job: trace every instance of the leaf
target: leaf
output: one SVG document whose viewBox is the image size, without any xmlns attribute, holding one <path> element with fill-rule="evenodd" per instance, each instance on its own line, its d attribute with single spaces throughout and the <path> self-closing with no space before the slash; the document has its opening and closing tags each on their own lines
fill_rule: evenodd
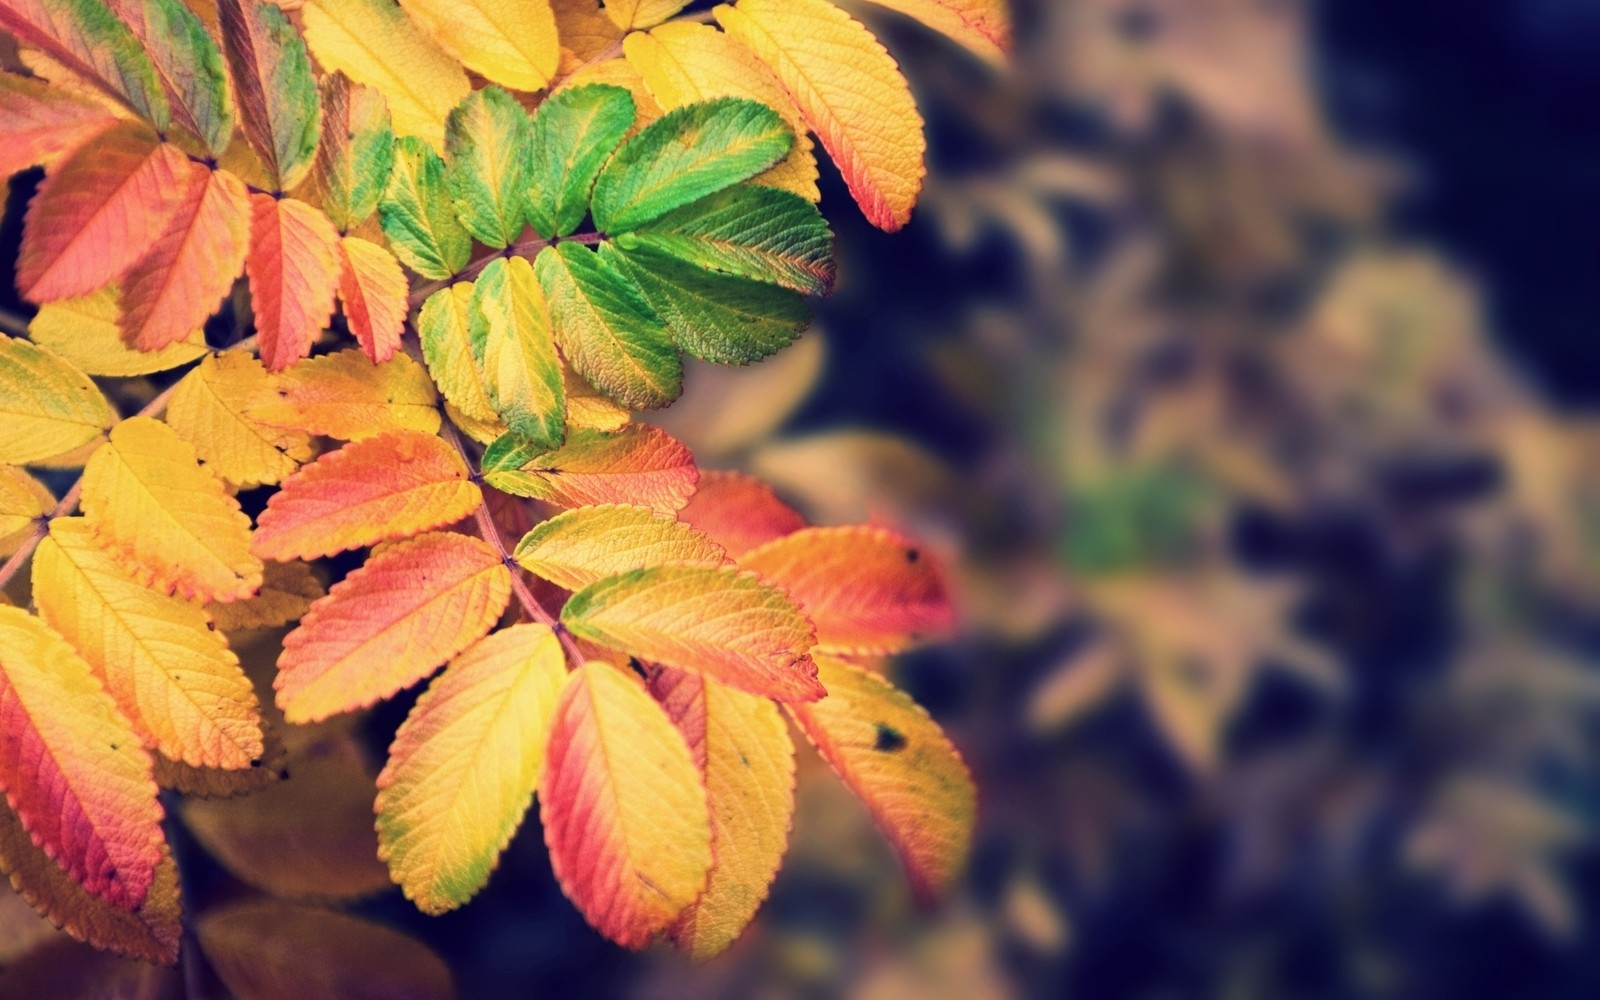
<svg viewBox="0 0 1600 1000">
<path fill-rule="evenodd" d="M 80 653 L 149 745 L 169 757 L 196 766 L 242 770 L 263 754 L 263 737 L 254 692 L 223 637 L 211 629 L 205 613 L 194 605 L 145 589 L 103 551 L 83 518 L 56 518 L 33 560 L 33 589 L 40 617 Z"/>
<path fill-rule="evenodd" d="M 604 11 L 618 27 L 624 30 L 646 28 L 664 21 L 687 5 L 688 0 L 609 0 L 604 7 Z"/>
<path fill-rule="evenodd" d="M 923 123 L 906 82 L 895 62 L 866 28 L 826 0 L 740 0 L 736 6 L 719 5 L 714 13 L 724 29 L 774 72 L 838 166 L 849 189 L 869 220 L 882 229 L 895 232 L 906 224 L 921 190 L 925 169 Z"/>
<path fill-rule="evenodd" d="M 376 806 L 380 856 L 386 860 L 393 878 L 424 913 L 437 914 L 459 907 L 483 887 L 530 805 L 544 765 L 547 734 L 567 675 L 563 651 L 553 632 L 543 624 L 520 624 L 490 635 L 456 658 L 424 693 L 396 735 L 378 785 Z"/>
<path fill-rule="evenodd" d="M 127 272 L 120 291 L 121 323 L 124 339 L 139 351 L 156 351 L 191 337 L 217 309 L 244 268 L 251 226 L 251 204 L 244 184 L 227 172 L 190 163 L 183 185 L 186 189 L 165 233 L 149 248 L 149 252 Z"/>
<path fill-rule="evenodd" d="M 374 365 L 360 350 L 348 349 L 312 359 L 274 377 L 244 410 L 247 417 L 268 425 L 346 440 L 357 440 L 395 430 L 410 429 L 436 434 L 441 426 L 434 389 L 424 367 L 401 353 L 386 362 Z"/>
<path fill-rule="evenodd" d="M 162 236 L 182 201 L 191 164 L 175 147 L 159 141 L 146 125 L 120 121 L 53 166 L 29 205 L 16 266 L 18 287 L 31 301 L 44 302 L 84 295 L 124 276 Z"/>
<path fill-rule="evenodd" d="M 130 29 L 116 18 L 100 0 L 0 0 L 0 28 L 12 34 L 21 44 L 36 47 L 75 74 L 117 100 L 130 106 L 160 131 L 168 125 L 168 105 L 155 70 Z"/>
<path fill-rule="evenodd" d="M 281 192 L 294 189 L 309 169 L 320 139 L 321 113 L 317 87 L 306 43 L 282 11 L 264 0 L 218 0 L 221 31 L 239 102 L 241 128 Z"/>
<path fill-rule="evenodd" d="M 350 231 L 370 217 L 377 208 L 395 160 L 394 134 L 387 102 L 375 88 L 352 83 L 344 74 L 335 72 L 322 79 L 321 100 L 324 118 L 321 141 L 309 180 L 317 200 L 341 233 Z"/>
<path fill-rule="evenodd" d="M 6 538 L 30 527 L 54 506 L 52 497 L 36 480 L 21 469 L 0 465 L 0 538 Z"/>
<path fill-rule="evenodd" d="M 496 552 L 481 540 L 451 533 L 433 533 L 395 543 L 369 559 L 315 603 L 298 628 L 286 637 L 275 686 L 279 706 L 291 723 L 312 722 L 369 705 L 421 679 L 489 631 L 510 601 L 510 574 Z"/>
<path fill-rule="evenodd" d="M 573 371 L 570 366 L 563 364 L 563 375 L 564 389 L 567 400 L 567 418 L 569 427 L 587 428 L 608 431 L 618 430 L 629 423 L 631 415 L 627 409 L 618 405 Z"/>
<path fill-rule="evenodd" d="M 472 93 L 450 113 L 446 123 L 446 179 L 459 221 L 474 238 L 492 248 L 504 248 L 523 232 L 529 170 L 528 139 L 530 124 L 527 113 L 508 92 L 492 85 Z"/>
<path fill-rule="evenodd" d="M 396 135 L 418 137 L 436 149 L 442 149 L 445 118 L 472 89 L 459 64 L 426 38 L 392 0 L 307 0 L 302 10 L 306 41 L 324 70 L 342 72 L 353 81 L 372 86 L 385 97 L 392 116 Z"/>
<path fill-rule="evenodd" d="M 826 657 L 817 657 L 819 677 L 829 696 L 818 702 L 785 706 L 828 763 L 872 813 L 901 857 L 918 898 L 928 903 L 952 884 L 967 856 L 976 814 L 976 792 L 964 762 L 937 725 L 912 699 L 869 670 Z"/>
<path fill-rule="evenodd" d="M 691 525 L 720 545 L 735 559 L 764 544 L 799 530 L 807 525 L 803 516 L 776 496 L 771 487 L 757 479 L 735 472 L 703 470 L 694 495 L 678 515 L 683 522 Z"/>
<path fill-rule="evenodd" d="M 475 283 L 462 281 L 442 288 L 430 295 L 421 308 L 416 324 L 428 373 L 447 400 L 471 421 L 498 422 L 498 417 L 489 399 L 472 353 L 470 329 Z"/>
<path fill-rule="evenodd" d="M 590 61 L 622 39 L 624 31 L 616 26 L 601 9 L 597 0 L 550 0 L 558 29 L 559 42 L 562 48 L 571 52 L 579 60 Z"/>
<path fill-rule="evenodd" d="M 299 899 L 355 899 L 389 889 L 389 874 L 377 856 L 377 839 L 371 822 L 375 774 L 357 740 L 349 734 L 330 734 L 293 745 L 280 768 L 284 777 L 244 796 L 184 801 L 180 811 L 185 824 L 204 850 L 241 881 L 278 896 Z"/>
<path fill-rule="evenodd" d="M 705 893 L 678 918 L 670 933 L 675 944 L 697 960 L 710 959 L 725 950 L 741 934 L 765 898 L 785 852 L 794 808 L 795 752 L 781 714 L 771 701 L 739 692 L 691 672 L 659 668 L 651 673 L 650 689 L 684 737 L 706 783 L 715 861 Z"/>
<path fill-rule="evenodd" d="M 562 610 L 561 619 L 574 635 L 644 660 L 702 673 L 738 689 L 782 701 L 812 700 L 825 696 L 808 653 L 816 639 L 811 624 L 781 590 L 738 568 L 666 565 L 632 571 L 603 580 L 574 594 Z"/>
<path fill-rule="evenodd" d="M 994 65 L 1003 66 L 1012 45 L 1010 19 L 1005 0 L 867 0 L 873 5 L 901 13 L 952 39 L 982 59 Z"/>
<path fill-rule="evenodd" d="M 526 199 L 527 221 L 538 234 L 547 239 L 574 233 L 588 212 L 591 192 L 602 166 L 635 122 L 635 107 L 631 94 L 623 88 L 602 84 L 564 88 L 547 99 L 533 116 L 528 148 L 532 184 Z"/>
<path fill-rule="evenodd" d="M 111 285 L 85 296 L 48 303 L 41 307 L 29 324 L 28 335 L 31 340 L 55 353 L 85 374 L 120 377 L 148 374 L 177 367 L 201 357 L 207 353 L 202 329 L 196 328 L 185 337 L 157 351 L 145 352 L 129 348 L 122 340 L 118 287 Z"/>
<path fill-rule="evenodd" d="M 83 472 L 82 508 L 100 543 L 141 583 L 169 594 L 175 590 L 187 599 L 231 601 L 250 597 L 262 581 L 262 563 L 249 552 L 250 521 L 216 477 L 199 467 L 194 449 L 163 423 L 148 417 L 134 417 L 114 427 L 108 443 L 96 451 Z"/>
<path fill-rule="evenodd" d="M 815 206 L 792 194 L 758 186 L 739 185 L 686 206 L 615 239 L 617 247 L 631 251 L 642 246 L 663 252 L 704 269 L 771 283 L 806 294 L 824 294 L 832 289 L 835 276 L 831 231 Z"/>
<path fill-rule="evenodd" d="M 414 138 L 402 138 L 396 142 L 394 163 L 387 187 L 379 203 L 380 222 L 393 252 L 407 267 L 426 278 L 443 279 L 451 277 L 466 267 L 471 257 L 471 238 L 458 221 L 446 184 L 446 167 L 444 161 L 422 141 Z"/>
<path fill-rule="evenodd" d="M 705 790 L 685 742 L 665 713 L 635 680 L 602 661 L 580 666 L 570 675 L 556 711 L 541 786 L 541 816 L 552 865 L 563 890 L 597 931 L 624 947 L 640 948 L 662 932 L 702 893 L 713 857 Z"/>
<path fill-rule="evenodd" d="M 0 149 L 0 175 L 9 177 L 32 166 L 50 163 L 60 156 L 78 148 L 113 124 L 116 119 L 101 105 L 36 79 L 0 72 L 0 134 L 7 138 L 4 147 Z"/>
<path fill-rule="evenodd" d="M 593 85 L 615 86 L 627 90 L 632 98 L 636 117 L 629 133 L 634 134 L 665 114 L 651 94 L 642 77 L 623 58 L 611 57 L 580 66 L 564 78 L 557 91 Z"/>
<path fill-rule="evenodd" d="M 441 527 L 471 515 L 482 503 L 482 492 L 468 478 L 470 472 L 455 449 L 436 436 L 414 431 L 395 431 L 344 446 L 324 455 L 287 479 L 259 517 L 252 548 L 263 560 L 313 559 Z"/>
<path fill-rule="evenodd" d="M 601 256 L 633 281 L 653 310 L 665 323 L 678 346 L 693 356 L 716 364 L 745 365 L 762 359 L 789 345 L 810 324 L 811 312 L 803 297 L 789 290 L 735 276 L 711 273 L 644 246 L 627 252 L 608 245 L 601 248 Z"/>
<path fill-rule="evenodd" d="M 181 933 L 178 871 L 169 849 L 162 843 L 150 886 L 142 903 L 132 910 L 110 904 L 86 890 L 34 842 L 14 811 L 0 801 L 0 869 L 9 874 L 11 885 L 40 913 L 75 939 L 98 949 L 169 966 L 177 963 Z"/>
<path fill-rule="evenodd" d="M 208 356 L 177 384 L 167 410 L 166 422 L 176 434 L 194 446 L 197 456 L 211 472 L 237 488 L 278 483 L 314 454 L 309 435 L 301 431 L 271 427 L 248 417 L 242 409 L 252 398 L 270 385 L 269 376 L 259 361 L 240 351 L 231 351 Z"/>
<path fill-rule="evenodd" d="M 455 1000 L 448 966 L 423 943 L 389 928 L 347 915 L 266 900 L 246 900 L 208 912 L 195 927 L 201 948 L 226 987 L 240 1000 L 395 1000 Z"/>
<path fill-rule="evenodd" d="M 517 545 L 513 558 L 526 570 L 574 592 L 609 576 L 662 563 L 688 563 L 715 566 L 727 561 L 723 550 L 691 527 L 650 508 L 618 504 L 606 504 L 568 510 L 546 521 L 528 533 Z"/>
<path fill-rule="evenodd" d="M 62 936 L 55 936 L 33 948 L 13 962 L 9 962 L 0 978 L 0 998 L 7 1000 L 29 1000 L 45 996 L 53 1000 L 161 1000 L 174 996 L 181 982 L 177 971 L 103 953 Z"/>
<path fill-rule="evenodd" d="M 682 392 L 682 367 L 678 353 L 638 288 L 596 254 L 578 244 L 567 242 L 540 251 L 535 267 L 549 306 L 554 336 L 565 357 L 582 376 L 619 403 L 634 410 L 666 406 Z"/>
<path fill-rule="evenodd" d="M 180 0 L 111 0 L 110 8 L 129 27 L 142 44 L 167 95 L 174 122 L 199 140 L 204 151 L 217 156 L 227 147 L 233 131 L 234 118 L 222 53 L 201 20 Z"/>
<path fill-rule="evenodd" d="M 324 586 L 307 564 L 302 562 L 270 562 L 265 565 L 263 584 L 257 594 L 247 600 L 225 604 L 210 602 L 204 608 L 216 627 L 224 632 L 281 627 L 301 618 L 315 601 L 325 594 Z"/>
<path fill-rule="evenodd" d="M 341 263 L 338 294 L 349 327 L 365 354 L 375 363 L 382 363 L 390 359 L 400 347 L 408 306 L 409 284 L 396 259 L 384 248 L 359 237 L 343 236 L 338 243 Z"/>
<path fill-rule="evenodd" d="M 0 463 L 25 464 L 58 456 L 93 440 L 113 422 L 110 406 L 91 380 L 50 351 L 20 339 L 0 336 Z"/>
<path fill-rule="evenodd" d="M 813 203 L 819 200 L 818 169 L 813 143 L 803 118 L 775 77 L 726 34 L 709 25 L 678 21 L 661 25 L 648 32 L 633 32 L 623 41 L 627 62 L 638 70 L 661 107 L 670 109 L 721 97 L 739 97 L 757 101 L 783 114 L 795 136 L 794 146 L 783 160 L 754 178 L 753 183 L 785 189 Z"/>
<path fill-rule="evenodd" d="M 16 608 L 0 607 L 0 730 L 7 734 L 0 757 L 0 788 L 30 836 L 86 891 L 114 906 L 133 911 L 145 900 L 162 854 L 161 810 L 150 774 L 150 760 L 134 732 L 82 660 L 67 642 L 37 619 Z"/>
<path fill-rule="evenodd" d="M 542 453 L 509 434 L 487 447 L 481 463 L 485 483 L 514 495 L 534 497 L 564 507 L 624 502 L 641 504 L 669 514 L 682 506 L 693 491 L 697 475 L 692 456 L 686 447 L 656 428 L 638 424 L 614 432 L 574 429 L 561 449 Z"/>
<path fill-rule="evenodd" d="M 626 232 L 682 206 L 761 173 L 789 153 L 794 136 L 777 112 L 754 101 L 737 98 L 721 98 L 673 110 L 624 144 L 603 167 L 595 183 L 591 208 L 597 228 L 610 234 Z"/>
<path fill-rule="evenodd" d="M 875 656 L 894 654 L 953 631 L 955 622 L 950 597 L 935 561 L 914 542 L 888 529 L 866 526 L 804 528 L 741 556 L 738 563 L 785 589 L 816 625 L 819 651 L 847 655 Z"/>
<path fill-rule="evenodd" d="M 556 23 L 549 0 L 406 0 L 405 9 L 412 19 L 445 50 L 479 75 L 510 88 L 529 92 L 542 90 L 555 75 L 560 58 Z"/>
<path fill-rule="evenodd" d="M 564 441 L 566 408 L 562 370 L 552 337 L 544 296 L 531 264 L 522 257 L 495 259 L 479 275 L 470 304 L 469 334 L 473 360 L 494 411 L 511 431 L 535 449 L 552 450 Z"/>
<path fill-rule="evenodd" d="M 308 356 L 316 337 L 327 327 L 333 311 L 340 270 L 339 236 L 328 217 L 306 202 L 256 193 L 251 195 L 252 219 L 250 246 L 246 267 L 262 360 L 270 371 L 280 371 Z"/>
</svg>

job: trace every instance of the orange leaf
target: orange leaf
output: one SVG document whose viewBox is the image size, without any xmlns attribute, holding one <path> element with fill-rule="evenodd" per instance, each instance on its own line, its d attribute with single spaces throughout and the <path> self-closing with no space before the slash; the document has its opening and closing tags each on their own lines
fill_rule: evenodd
<svg viewBox="0 0 1600 1000">
<path fill-rule="evenodd" d="M 184 197 L 190 162 L 177 148 L 159 141 L 147 126 L 133 122 L 119 122 L 52 167 L 29 207 L 17 261 L 17 284 L 25 296 L 38 303 L 87 294 L 121 277 L 161 239 Z"/>
<path fill-rule="evenodd" d="M 288 478 L 259 517 L 253 550 L 265 560 L 311 559 L 440 527 L 469 516 L 482 502 L 482 492 L 468 477 L 470 472 L 455 449 L 435 436 L 413 431 L 396 431 L 350 444 L 326 454 Z"/>
<path fill-rule="evenodd" d="M 369 705 L 417 681 L 488 632 L 510 601 L 510 573 L 496 552 L 481 540 L 453 533 L 434 533 L 395 543 L 374 556 L 318 600 L 286 640 L 275 685 L 278 703 L 291 723 L 312 722 Z"/>
<path fill-rule="evenodd" d="M 340 241 L 341 269 L 338 292 L 349 327 L 368 357 L 375 363 L 387 361 L 399 348 L 408 306 L 409 284 L 398 262 L 388 250 L 359 237 L 345 236 Z"/>
<path fill-rule="evenodd" d="M 825 657 L 817 657 L 818 673 L 830 696 L 816 703 L 786 706 L 802 730 L 854 793 L 864 802 L 900 854 L 918 898 L 927 903 L 953 882 L 967 855 L 976 814 L 976 792 L 966 766 L 936 723 L 909 697 L 869 670 Z"/>
<path fill-rule="evenodd" d="M 794 749 L 781 714 L 773 702 L 737 691 L 691 672 L 659 667 L 651 676 L 650 689 L 684 737 L 706 783 L 711 818 L 713 851 L 716 859 L 705 893 L 680 917 L 672 929 L 673 942 L 697 959 L 708 959 L 725 950 L 746 927 L 765 898 L 785 852 L 794 805 Z"/>
<path fill-rule="evenodd" d="M 942 576 L 924 550 L 892 530 L 863 526 L 805 528 L 739 557 L 740 566 L 753 570 L 786 590 L 816 624 L 819 651 L 853 655 L 888 655 L 948 634 L 954 627 L 954 613 Z"/>
<path fill-rule="evenodd" d="M 0 787 L 31 837 L 86 891 L 124 909 L 134 910 L 145 900 L 162 853 L 161 810 L 148 756 L 135 733 L 85 663 L 67 642 L 37 619 L 16 608 L 0 607 L 0 734 Z"/>
<path fill-rule="evenodd" d="M 169 227 L 144 258 L 129 271 L 121 289 L 122 327 L 124 338 L 140 351 L 155 351 L 192 335 L 213 314 L 243 269 L 249 243 L 250 207 L 246 186 L 229 173 L 190 162 L 182 201 Z"/>
<path fill-rule="evenodd" d="M 663 931 L 702 893 L 711 861 L 711 837 L 705 789 L 683 738 L 665 713 L 636 680 L 609 664 L 593 661 L 570 674 L 555 715 L 540 793 L 542 821 L 552 865 L 564 892 L 598 931 L 624 947 L 638 948 Z"/>
<path fill-rule="evenodd" d="M 0 149 L 0 174 L 7 177 L 35 165 L 49 163 L 62 154 L 78 148 L 117 121 L 103 106 L 37 80 L 8 73 L 0 73 L 0 136 L 5 137 Z"/>
<path fill-rule="evenodd" d="M 736 472 L 702 470 L 696 491 L 678 515 L 680 520 L 694 527 L 718 543 L 735 559 L 757 547 L 805 527 L 807 523 L 802 515 L 777 497 L 771 487 L 756 478 Z"/>
<path fill-rule="evenodd" d="M 262 360 L 271 371 L 280 371 L 308 355 L 318 334 L 326 328 L 332 315 L 340 270 L 339 236 L 331 221 L 319 210 L 304 202 L 257 193 L 251 195 L 252 221 L 249 253 L 246 265 Z"/>
<path fill-rule="evenodd" d="M 246 406 L 243 415 L 262 424 L 346 440 L 358 440 L 401 428 L 437 434 L 441 423 L 434 384 L 422 365 L 401 353 L 382 364 L 374 364 L 358 350 L 348 349 L 312 359 L 274 377 Z"/>
<path fill-rule="evenodd" d="M 692 454 L 683 444 L 652 425 L 630 425 L 612 433 L 580 428 L 572 429 L 564 446 L 544 453 L 509 434 L 488 446 L 481 463 L 486 483 L 514 495 L 533 497 L 566 508 L 608 503 L 626 503 L 647 506 L 668 514 L 684 505 L 698 477 Z"/>
</svg>

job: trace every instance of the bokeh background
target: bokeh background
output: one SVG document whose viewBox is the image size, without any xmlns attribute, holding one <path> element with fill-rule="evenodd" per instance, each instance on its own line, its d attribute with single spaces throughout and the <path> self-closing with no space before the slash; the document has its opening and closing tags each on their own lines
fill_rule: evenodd
<svg viewBox="0 0 1600 1000">
<path fill-rule="evenodd" d="M 1016 66 L 1002 75 L 906 20 L 863 6 L 907 71 L 928 122 L 931 176 L 915 221 L 893 237 L 868 228 L 826 164 L 824 210 L 839 231 L 840 287 L 805 340 L 758 368 L 694 370 L 684 399 L 659 420 L 693 446 L 703 466 L 756 472 L 820 524 L 874 519 L 919 533 L 944 554 L 963 609 L 961 637 L 888 667 L 952 734 L 980 784 L 980 822 L 968 877 L 940 908 L 920 912 L 865 812 L 806 750 L 789 858 L 757 923 L 730 955 L 699 967 L 662 948 L 632 955 L 601 941 L 559 894 L 532 815 L 481 897 L 446 918 L 422 918 L 391 890 L 353 908 L 424 939 L 451 963 L 463 997 L 805 998 L 1552 998 L 1600 996 L 1600 777 L 1595 741 L 1600 701 L 1600 346 L 1600 2 L 1578 0 L 1016 0 Z M 262 879 L 292 896 L 385 881 L 338 826 L 370 803 L 334 791 L 360 785 L 408 706 L 404 698 L 345 730 L 315 733 L 296 749 L 302 770 L 250 819 L 240 852 L 281 859 Z M 238 804 L 201 805 L 175 831 L 192 906 L 246 892 L 210 842 Z M 0 237 L 14 248 L 20 185 Z"/>
</svg>

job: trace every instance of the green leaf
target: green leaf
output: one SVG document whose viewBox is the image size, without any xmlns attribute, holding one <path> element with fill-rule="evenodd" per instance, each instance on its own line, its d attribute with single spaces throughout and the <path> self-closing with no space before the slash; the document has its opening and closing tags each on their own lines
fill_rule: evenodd
<svg viewBox="0 0 1600 1000">
<path fill-rule="evenodd" d="M 133 108 L 158 131 L 165 131 L 170 121 L 170 109 L 158 75 L 132 31 L 112 14 L 102 0 L 0 0 L 0 28 L 14 36 L 20 43 L 37 48 L 106 93 Z"/>
<path fill-rule="evenodd" d="M 632 95 L 622 87 L 595 84 L 563 89 L 545 101 L 533 117 L 529 158 L 533 183 L 527 202 L 527 221 L 539 235 L 547 239 L 574 233 L 588 211 L 590 194 L 602 166 L 634 123 L 636 112 Z"/>
<path fill-rule="evenodd" d="M 380 220 L 391 249 L 402 262 L 422 276 L 437 279 L 449 278 L 465 268 L 471 256 L 471 237 L 458 221 L 446 186 L 444 162 L 425 141 L 413 136 L 406 136 L 396 140 L 394 163 L 387 187 L 379 203 Z"/>
<path fill-rule="evenodd" d="M 498 417 L 487 394 L 472 351 L 470 331 L 475 283 L 457 282 L 433 293 L 422 306 L 416 323 L 426 365 L 433 380 L 448 401 L 466 416 L 477 421 L 492 422 Z"/>
<path fill-rule="evenodd" d="M 628 251 L 606 245 L 601 256 L 633 280 L 671 332 L 678 346 L 693 356 L 717 364 L 746 364 L 763 359 L 788 345 L 809 325 L 811 314 L 805 299 L 794 291 L 740 277 L 705 271 L 647 246 Z"/>
<path fill-rule="evenodd" d="M 535 266 L 548 303 L 555 340 L 568 362 L 595 387 L 628 409 L 646 409 L 667 405 L 681 393 L 682 367 L 678 353 L 663 325 L 637 287 L 594 252 L 578 244 L 565 242 L 541 251 Z"/>
<path fill-rule="evenodd" d="M 377 208 L 395 160 L 395 139 L 386 99 L 374 88 L 353 83 L 340 72 L 325 77 L 322 87 L 324 122 L 322 141 L 310 180 L 325 211 L 341 232 L 347 232 L 367 220 Z"/>
<path fill-rule="evenodd" d="M 477 279 L 470 309 L 470 333 L 472 352 L 490 400 L 509 430 L 532 446 L 547 450 L 559 447 L 564 438 L 566 411 L 562 369 L 552 339 L 544 298 L 533 269 L 524 257 L 495 258 Z"/>
<path fill-rule="evenodd" d="M 530 124 L 528 115 L 509 93 L 492 85 L 469 95 L 449 114 L 446 127 L 447 179 L 459 220 L 472 236 L 489 247 L 502 248 L 514 241 L 523 230 L 529 171 L 528 147 Z"/>
<path fill-rule="evenodd" d="M 757 102 L 738 98 L 724 98 L 681 107 L 660 118 L 623 145 L 604 167 L 595 183 L 591 210 L 598 229 L 613 234 L 632 230 L 677 208 L 757 175 L 787 155 L 793 143 L 793 134 L 779 113 Z"/>
<path fill-rule="evenodd" d="M 736 186 L 682 207 L 614 240 L 624 250 L 646 245 L 703 268 L 783 286 L 805 294 L 821 294 L 831 289 L 835 275 L 831 232 L 815 204 L 789 192 L 752 184 Z"/>
<path fill-rule="evenodd" d="M 111 8 L 141 41 L 167 93 L 176 122 L 199 139 L 208 153 L 220 156 L 232 136 L 234 118 L 222 53 L 199 17 L 179 0 L 112 0 Z"/>
<path fill-rule="evenodd" d="M 244 134 L 282 190 L 292 190 L 305 175 L 316 153 L 320 132 L 321 113 L 316 82 L 305 42 L 281 9 L 260 0 L 219 0 L 218 8 L 223 39 L 234 82 Z"/>
</svg>

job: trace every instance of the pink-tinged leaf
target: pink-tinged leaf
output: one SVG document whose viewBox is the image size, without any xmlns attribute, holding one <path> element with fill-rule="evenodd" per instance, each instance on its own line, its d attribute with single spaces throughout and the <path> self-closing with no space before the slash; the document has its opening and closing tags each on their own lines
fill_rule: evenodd
<svg viewBox="0 0 1600 1000">
<path fill-rule="evenodd" d="M 597 931 L 625 947 L 640 948 L 669 927 L 703 892 L 712 858 L 708 808 L 702 780 L 681 735 L 666 714 L 635 679 L 605 662 L 591 662 L 571 673 L 554 716 L 540 791 L 542 821 L 552 865 L 563 890 Z"/>
<path fill-rule="evenodd" d="M 60 635 L 20 609 L 0 606 L 0 788 L 34 841 L 87 891 L 122 909 L 135 910 L 146 897 L 162 854 L 161 810 L 148 756 L 128 720 L 121 715 L 88 666 Z"/>
<path fill-rule="evenodd" d="M 241 125 L 246 138 L 282 191 L 293 189 L 308 172 L 319 144 L 321 117 L 317 86 L 306 44 L 282 10 L 264 0 L 218 0 L 219 21 L 239 103 Z"/>
<path fill-rule="evenodd" d="M 900 854 L 918 898 L 926 904 L 951 885 L 966 860 L 976 816 L 976 790 L 963 760 L 935 722 L 909 697 L 872 672 L 848 663 L 818 656 L 819 676 L 830 695 L 819 702 L 785 707 L 834 770 L 866 805 Z"/>
<path fill-rule="evenodd" d="M 0 72 L 0 175 L 9 176 L 35 165 L 48 164 L 59 156 L 76 149 L 117 121 L 104 107 L 39 80 Z"/>
<path fill-rule="evenodd" d="M 286 636 L 275 685 L 278 705 L 291 723 L 313 722 L 369 705 L 421 679 L 488 632 L 510 601 L 510 573 L 496 552 L 481 540 L 453 533 L 434 533 L 391 544 L 317 600 L 296 630 Z"/>
<path fill-rule="evenodd" d="M 816 625 L 819 651 L 850 655 L 888 655 L 948 635 L 956 625 L 952 605 L 940 569 L 924 548 L 889 529 L 865 526 L 804 528 L 739 557 L 739 564 L 785 589 Z"/>
<path fill-rule="evenodd" d="M 681 508 L 692 493 L 699 474 L 690 451 L 683 444 L 652 425 L 630 425 L 612 433 L 574 427 L 562 448 L 546 452 L 508 433 L 487 447 L 480 465 L 487 483 L 505 492 L 535 498 L 567 508 L 606 503 L 627 503 L 647 506 L 667 514 Z"/>
<path fill-rule="evenodd" d="M 199 142 L 198 149 L 213 156 L 223 154 L 233 133 L 234 118 L 223 58 L 217 43 L 198 15 L 181 0 L 110 0 L 107 4 L 140 41 L 168 97 L 173 122 L 181 136 L 185 132 Z"/>
<path fill-rule="evenodd" d="M 244 184 L 227 172 L 189 163 L 184 197 L 168 228 L 143 259 L 129 271 L 121 289 L 122 326 L 124 338 L 140 351 L 155 351 L 192 335 L 214 313 L 243 269 L 249 242 L 251 212 L 248 194 Z"/>
<path fill-rule="evenodd" d="M 804 528 L 807 523 L 802 515 L 777 497 L 771 487 L 756 478 L 736 472 L 702 470 L 696 491 L 679 514 L 679 519 L 694 527 L 718 543 L 735 559 L 755 548 Z"/>
<path fill-rule="evenodd" d="M 305 202 L 262 194 L 252 194 L 251 244 L 246 266 L 263 363 L 272 371 L 279 371 L 308 356 L 316 338 L 327 326 L 333 311 L 340 270 L 339 235 L 326 215 Z"/>
<path fill-rule="evenodd" d="M 340 241 L 341 272 L 338 287 L 339 297 L 350 329 L 368 357 L 376 363 L 387 361 L 399 348 L 408 306 L 409 284 L 398 262 L 388 250 L 359 237 L 345 236 Z"/>
<path fill-rule="evenodd" d="M 98 0 L 0 0 L 0 29 L 9 32 L 22 44 L 37 48 L 66 70 L 141 114 L 157 129 L 164 130 L 168 124 L 169 108 L 157 74 L 133 33 Z"/>
<path fill-rule="evenodd" d="M 469 470 L 454 448 L 434 435 L 411 431 L 394 431 L 333 450 L 289 477 L 260 516 L 253 541 L 254 551 L 265 560 L 312 559 L 441 527 L 470 516 L 482 502 L 481 489 L 469 480 Z"/>
<path fill-rule="evenodd" d="M 190 163 L 174 146 L 160 142 L 147 126 L 134 122 L 119 122 L 62 160 L 47 174 L 28 210 L 17 262 L 17 281 L 24 295 L 37 303 L 86 294 L 122 277 L 161 239 L 186 194 Z"/>
</svg>

